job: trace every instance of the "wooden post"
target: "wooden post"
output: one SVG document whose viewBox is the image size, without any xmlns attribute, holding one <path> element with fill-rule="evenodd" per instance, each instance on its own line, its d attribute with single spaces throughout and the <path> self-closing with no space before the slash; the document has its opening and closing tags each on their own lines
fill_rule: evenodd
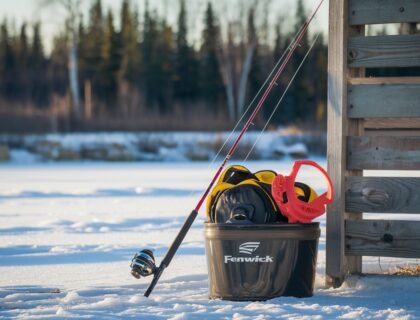
<svg viewBox="0 0 420 320">
<path fill-rule="evenodd" d="M 90 119 L 92 115 L 92 96 L 91 81 L 89 80 L 85 80 L 84 84 L 84 88 L 85 106 L 85 119 Z"/>
<path fill-rule="evenodd" d="M 361 213 L 346 213 L 345 206 L 345 176 L 350 175 L 360 175 L 362 171 L 347 171 L 346 164 L 346 140 L 348 135 L 359 135 L 363 130 L 361 120 L 349 120 L 347 116 L 347 106 L 348 76 L 362 76 L 363 70 L 359 69 L 349 72 L 347 60 L 348 52 L 348 35 L 362 34 L 365 29 L 360 27 L 348 28 L 348 0 L 337 0 L 329 2 L 329 48 L 328 71 L 328 143 L 327 152 L 328 168 L 335 190 L 335 200 L 327 209 L 326 276 L 327 285 L 336 287 L 340 286 L 349 272 L 356 273 L 361 271 L 361 257 L 345 257 L 345 219 L 361 219 Z"/>
</svg>

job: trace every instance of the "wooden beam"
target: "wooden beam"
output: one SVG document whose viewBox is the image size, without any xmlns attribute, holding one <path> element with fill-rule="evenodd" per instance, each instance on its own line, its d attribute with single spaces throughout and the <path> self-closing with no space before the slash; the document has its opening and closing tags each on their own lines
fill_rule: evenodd
<svg viewBox="0 0 420 320">
<path fill-rule="evenodd" d="M 420 66 L 420 34 L 416 34 L 414 35 L 394 35 L 380 36 L 358 37 L 351 37 L 349 40 L 348 54 L 349 64 L 350 67 L 363 67 L 367 68 L 384 67 L 405 67 Z"/>
<path fill-rule="evenodd" d="M 346 177 L 346 210 L 352 212 L 388 213 L 420 213 L 420 178 L 402 177 Z"/>
<path fill-rule="evenodd" d="M 420 170 L 420 137 L 416 136 L 412 137 L 388 136 L 350 136 L 347 140 L 347 148 L 348 152 L 347 163 L 347 168 L 361 170 L 365 169 L 378 170 Z"/>
<path fill-rule="evenodd" d="M 375 220 L 362 220 L 358 221 L 346 221 L 345 225 L 346 239 L 346 254 L 360 256 L 380 256 L 393 257 L 416 258 L 420 258 L 420 221 Z"/>
<path fill-rule="evenodd" d="M 420 117 L 420 84 L 373 84 L 369 85 L 353 85 L 349 86 L 348 98 L 349 102 L 348 117 L 353 118 L 394 117 Z"/>
<path fill-rule="evenodd" d="M 349 3 L 349 21 L 350 25 L 378 24 L 389 23 L 416 22 L 420 21 L 420 2 L 417 0 L 351 0 Z"/>
<path fill-rule="evenodd" d="M 370 129 L 394 129 L 409 130 L 407 129 L 420 130 L 420 118 L 369 118 L 364 121 L 364 127 Z"/>
</svg>

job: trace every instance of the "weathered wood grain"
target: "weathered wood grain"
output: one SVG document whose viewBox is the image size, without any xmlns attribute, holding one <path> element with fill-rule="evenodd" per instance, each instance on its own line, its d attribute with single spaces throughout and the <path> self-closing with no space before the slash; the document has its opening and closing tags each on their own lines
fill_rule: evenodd
<svg viewBox="0 0 420 320">
<path fill-rule="evenodd" d="M 367 129 L 364 134 L 368 136 L 379 136 L 377 135 L 384 136 L 399 136 L 403 137 L 408 136 L 412 136 L 410 137 L 416 136 L 416 137 L 420 136 L 420 130 L 381 130 L 371 129 Z"/>
<path fill-rule="evenodd" d="M 405 67 L 420 66 L 420 37 L 419 33 L 414 35 L 396 35 L 360 37 L 349 37 L 348 53 L 349 67 Z"/>
<path fill-rule="evenodd" d="M 368 77 L 370 78 L 362 77 L 353 77 L 348 79 L 350 85 L 358 85 L 367 84 L 373 85 L 400 84 L 420 84 L 420 77 Z"/>
<path fill-rule="evenodd" d="M 364 121 L 364 127 L 368 129 L 395 129 L 406 130 L 410 129 L 419 130 L 420 128 L 420 118 L 369 118 Z"/>
<path fill-rule="evenodd" d="M 420 213 L 420 178 L 400 177 L 346 177 L 346 210 L 352 212 L 388 213 Z"/>
<path fill-rule="evenodd" d="M 358 221 L 346 221 L 345 225 L 346 239 L 346 255 L 369 256 L 382 256 L 393 257 L 420 258 L 420 221 L 375 220 L 362 220 Z"/>
<path fill-rule="evenodd" d="M 351 0 L 349 3 L 349 21 L 350 25 L 374 24 L 391 23 L 412 22 L 416 22 L 420 21 L 420 2 L 417 0 Z"/>
<path fill-rule="evenodd" d="M 420 117 L 420 84 L 373 84 L 371 85 L 353 85 L 349 86 L 348 99 L 349 108 L 348 109 L 348 117 L 353 118 L 392 117 Z"/>
<path fill-rule="evenodd" d="M 391 170 L 420 170 L 420 137 L 369 136 L 351 136 L 347 138 L 347 168 L 352 169 Z"/>
</svg>

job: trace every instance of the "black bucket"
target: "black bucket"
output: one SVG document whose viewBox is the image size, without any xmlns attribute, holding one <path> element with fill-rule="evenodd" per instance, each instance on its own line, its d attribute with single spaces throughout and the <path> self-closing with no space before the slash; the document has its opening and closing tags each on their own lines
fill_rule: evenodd
<svg viewBox="0 0 420 320">
<path fill-rule="evenodd" d="M 213 299 L 236 300 L 265 300 L 281 296 L 308 297 L 312 296 L 315 278 L 318 244 L 320 233 L 319 223 L 301 224 L 266 224 L 262 225 L 250 224 L 243 225 L 239 224 L 227 224 L 205 223 L 206 252 L 209 278 L 209 297 Z"/>
</svg>

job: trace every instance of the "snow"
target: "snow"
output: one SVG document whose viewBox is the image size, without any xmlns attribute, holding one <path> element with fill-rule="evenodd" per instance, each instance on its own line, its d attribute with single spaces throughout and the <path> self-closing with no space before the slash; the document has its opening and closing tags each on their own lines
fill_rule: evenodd
<svg viewBox="0 0 420 320">
<path fill-rule="evenodd" d="M 340 289 L 324 288 L 325 258 L 325 217 L 320 218 L 322 229 L 316 279 L 316 289 L 313 297 L 304 299 L 282 297 L 263 302 L 233 302 L 208 299 L 208 287 L 203 234 L 204 210 L 200 213 L 174 260 L 166 270 L 150 298 L 144 298 L 143 294 L 151 278 L 136 280 L 130 275 L 129 264 L 134 253 L 143 248 L 153 248 L 159 262 L 182 224 L 208 183 L 215 169 L 206 162 L 160 163 L 31 163 L 19 164 L 14 162 L 0 166 L 0 319 L 405 319 L 420 319 L 420 278 L 378 276 L 350 277 Z M 364 258 L 364 270 L 377 273 L 396 265 L 419 262 L 414 260 L 375 258 Z M 250 170 L 271 169 L 284 173 L 290 172 L 291 161 L 246 162 Z M 320 177 L 306 170 L 301 177 L 319 190 L 326 187 Z M 316 159 L 325 166 L 325 159 Z"/>
</svg>

